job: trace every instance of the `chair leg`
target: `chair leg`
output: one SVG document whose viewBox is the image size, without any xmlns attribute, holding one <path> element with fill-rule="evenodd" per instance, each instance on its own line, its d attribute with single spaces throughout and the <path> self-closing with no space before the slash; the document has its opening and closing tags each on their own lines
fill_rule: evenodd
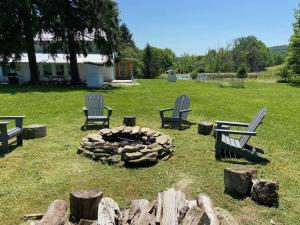
<svg viewBox="0 0 300 225">
<path fill-rule="evenodd" d="M 21 146 L 23 145 L 23 135 L 22 134 L 18 136 L 17 137 L 17 144 Z"/>
<path fill-rule="evenodd" d="M 2 141 L 2 143 L 1 141 L 2 145 L 0 149 L 1 150 L 0 153 L 4 153 L 4 154 L 9 152 L 9 145 L 8 140 L 6 141 Z"/>
</svg>

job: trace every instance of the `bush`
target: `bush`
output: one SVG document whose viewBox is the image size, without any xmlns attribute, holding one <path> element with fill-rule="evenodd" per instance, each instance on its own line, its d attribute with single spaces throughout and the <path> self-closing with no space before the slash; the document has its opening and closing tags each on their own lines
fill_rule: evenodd
<svg viewBox="0 0 300 225">
<path fill-rule="evenodd" d="M 237 71 L 237 77 L 240 78 L 246 78 L 248 74 L 247 69 L 247 67 L 245 63 L 242 63 L 239 67 Z"/>
<path fill-rule="evenodd" d="M 277 76 L 279 77 L 281 82 L 284 81 L 282 82 L 287 82 L 289 80 L 290 76 L 290 74 L 286 66 L 282 66 L 276 73 Z"/>
<path fill-rule="evenodd" d="M 191 72 L 190 77 L 193 79 L 197 79 L 198 75 L 198 69 L 195 69 L 195 70 Z"/>
<path fill-rule="evenodd" d="M 295 76 L 291 78 L 290 77 L 289 81 L 292 85 L 299 86 L 300 84 L 300 76 Z"/>
</svg>

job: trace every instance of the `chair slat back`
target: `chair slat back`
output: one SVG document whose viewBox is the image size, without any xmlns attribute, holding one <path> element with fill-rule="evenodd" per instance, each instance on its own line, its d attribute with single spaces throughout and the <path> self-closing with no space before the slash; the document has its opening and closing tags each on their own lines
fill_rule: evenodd
<svg viewBox="0 0 300 225">
<path fill-rule="evenodd" d="M 178 118 L 179 116 L 179 112 L 180 110 L 184 110 L 189 109 L 190 105 L 190 98 L 188 96 L 184 95 L 177 97 L 176 101 L 174 105 L 174 108 L 172 116 L 174 118 Z M 188 115 L 188 112 L 182 114 L 182 119 L 186 120 Z"/>
<path fill-rule="evenodd" d="M 250 124 L 247 128 L 247 131 L 254 132 L 255 132 L 258 127 L 261 123 L 265 116 L 267 111 L 267 108 L 265 107 L 263 107 L 256 115 L 253 119 Z M 244 146 L 248 141 L 251 137 L 250 135 L 242 135 L 239 140 L 240 142 L 241 147 L 243 148 Z"/>
<path fill-rule="evenodd" d="M 86 95 L 86 106 L 88 110 L 88 116 L 103 116 L 104 98 L 102 95 L 95 93 L 90 93 Z"/>
</svg>

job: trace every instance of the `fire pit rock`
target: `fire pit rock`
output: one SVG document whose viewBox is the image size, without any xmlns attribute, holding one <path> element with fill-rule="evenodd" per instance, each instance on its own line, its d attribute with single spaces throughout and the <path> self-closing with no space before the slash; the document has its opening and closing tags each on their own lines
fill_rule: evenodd
<svg viewBox="0 0 300 225">
<path fill-rule="evenodd" d="M 125 126 L 122 126 L 110 129 L 108 128 L 103 129 L 97 134 L 90 134 L 82 139 L 81 145 L 76 152 L 96 161 L 99 161 L 105 164 L 133 165 L 154 164 L 161 159 L 165 160 L 172 156 L 173 152 L 173 139 L 166 135 L 160 132 L 154 131 L 149 128 L 136 126 L 132 127 Z"/>
</svg>

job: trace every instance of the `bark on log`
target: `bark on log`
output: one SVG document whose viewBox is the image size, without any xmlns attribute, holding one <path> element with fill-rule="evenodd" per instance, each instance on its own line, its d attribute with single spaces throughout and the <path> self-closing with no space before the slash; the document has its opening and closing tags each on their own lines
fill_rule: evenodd
<svg viewBox="0 0 300 225">
<path fill-rule="evenodd" d="M 95 220 L 97 219 L 98 211 L 98 206 L 103 196 L 103 193 L 96 190 L 88 190 L 86 191 L 81 191 L 71 192 L 70 195 L 70 206 L 71 216 L 74 220 L 78 222 L 82 219 L 91 220 Z"/>
<path fill-rule="evenodd" d="M 162 208 L 163 212 L 161 220 L 161 225 L 177 225 L 178 223 L 177 216 L 176 197 L 176 192 L 174 188 L 173 188 L 166 191 L 164 191 L 162 202 Z"/>
<path fill-rule="evenodd" d="M 55 200 L 50 204 L 48 209 L 47 211 L 41 220 L 35 225 L 65 225 L 69 224 L 67 212 L 68 208 L 68 206 L 66 202 L 62 200 Z"/>
<path fill-rule="evenodd" d="M 207 135 L 211 134 L 211 133 L 213 129 L 213 124 L 209 122 L 204 121 L 200 121 L 198 125 L 198 133 L 200 134 Z"/>
<path fill-rule="evenodd" d="M 206 213 L 208 217 L 210 222 L 209 224 L 212 225 L 219 225 L 219 220 L 218 220 L 216 212 L 212 202 L 210 198 L 206 195 L 199 195 L 197 199 L 197 203 L 198 207 L 199 207 Z"/>
<path fill-rule="evenodd" d="M 102 199 L 99 204 L 98 209 L 98 220 L 97 225 L 118 225 L 121 220 L 121 213 L 120 209 L 118 205 L 113 199 L 109 198 L 102 198 Z"/>
<path fill-rule="evenodd" d="M 157 225 L 159 225 L 161 221 L 162 215 L 162 204 L 163 192 L 159 192 L 161 193 L 158 193 L 157 197 L 157 201 L 156 216 L 155 221 Z"/>
<path fill-rule="evenodd" d="M 45 215 L 41 213 L 36 213 L 38 214 L 28 214 L 24 215 L 21 219 L 24 221 L 31 220 L 38 220 L 43 219 L 41 218 Z"/>
<path fill-rule="evenodd" d="M 184 218 L 181 223 L 181 225 L 200 225 L 204 224 L 206 225 L 210 225 L 209 223 L 205 223 L 208 221 L 208 218 L 205 212 L 200 208 L 196 206 L 188 210 Z"/>
<path fill-rule="evenodd" d="M 154 200 L 151 202 L 145 207 L 144 208 L 140 214 L 141 215 L 136 216 L 133 220 L 131 224 L 132 225 L 155 225 L 155 210 L 157 202 L 158 201 Z"/>
<path fill-rule="evenodd" d="M 77 224 L 80 225 L 97 225 L 97 222 L 95 220 L 91 220 L 81 219 L 79 223 Z"/>
<path fill-rule="evenodd" d="M 139 215 L 142 211 L 149 203 L 149 201 L 144 199 L 136 199 L 138 200 L 134 200 L 131 202 L 131 206 L 130 208 L 127 222 L 130 224 L 130 223 L 134 218 L 135 217 Z"/>
<path fill-rule="evenodd" d="M 23 127 L 23 138 L 26 140 L 30 139 L 46 137 L 47 135 L 47 126 L 45 125 L 41 125 L 35 124 L 37 125 L 31 125 Z"/>
</svg>

